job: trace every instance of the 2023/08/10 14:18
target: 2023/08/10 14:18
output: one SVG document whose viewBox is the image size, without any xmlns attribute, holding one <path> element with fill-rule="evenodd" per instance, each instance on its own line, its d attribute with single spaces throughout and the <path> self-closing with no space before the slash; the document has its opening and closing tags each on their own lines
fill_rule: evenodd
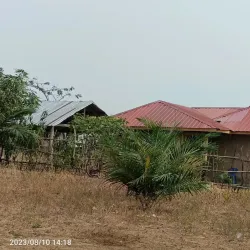
<svg viewBox="0 0 250 250">
<path fill-rule="evenodd" d="M 39 246 L 37 245 L 43 246 L 47 246 L 51 245 L 56 246 L 71 246 L 72 244 L 72 240 L 70 239 L 10 239 L 10 245 L 15 246 L 29 246 L 27 245 L 34 246 Z"/>
</svg>

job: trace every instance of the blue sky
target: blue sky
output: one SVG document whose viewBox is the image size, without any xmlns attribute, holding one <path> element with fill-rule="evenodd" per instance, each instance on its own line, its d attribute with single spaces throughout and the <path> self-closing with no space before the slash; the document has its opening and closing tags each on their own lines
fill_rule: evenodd
<svg viewBox="0 0 250 250">
<path fill-rule="evenodd" d="M 36 77 L 41 81 L 48 81 L 61 87 L 74 86 L 78 92 L 82 94 L 84 100 L 93 100 L 110 115 L 153 101 L 162 100 L 189 106 L 250 106 L 250 26 L 250 1 L 246 0 L 134 0 L 24 0 L 0 0 L 1 8 L 0 25 L 0 65 L 8 73 L 17 68 L 25 69 L 32 77 Z"/>
</svg>

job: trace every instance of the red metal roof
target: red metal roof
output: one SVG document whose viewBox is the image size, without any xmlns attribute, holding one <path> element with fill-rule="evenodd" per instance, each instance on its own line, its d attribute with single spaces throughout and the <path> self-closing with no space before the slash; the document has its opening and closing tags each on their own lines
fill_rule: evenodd
<svg viewBox="0 0 250 250">
<path fill-rule="evenodd" d="M 140 128 L 145 126 L 137 119 L 140 118 L 144 118 L 156 122 L 160 122 L 166 124 L 169 128 L 174 126 L 188 130 L 188 129 L 193 130 L 203 130 L 201 129 L 210 130 L 217 130 L 228 131 L 228 128 L 204 115 L 194 109 L 183 106 L 170 103 L 162 101 L 155 101 L 157 102 L 150 103 L 127 111 L 117 114 L 116 117 L 123 118 L 128 122 L 128 126 L 132 127 L 136 127 Z"/>
<path fill-rule="evenodd" d="M 214 119 L 228 114 L 242 109 L 243 108 L 231 107 L 196 107 L 192 108 L 198 111 L 204 115 L 212 119 Z"/>
<path fill-rule="evenodd" d="M 239 110 L 216 119 L 218 120 L 216 121 L 220 121 L 220 123 L 224 126 L 228 127 L 231 130 L 235 132 L 250 132 L 250 107 L 246 107 L 248 108 L 243 108 Z"/>
</svg>

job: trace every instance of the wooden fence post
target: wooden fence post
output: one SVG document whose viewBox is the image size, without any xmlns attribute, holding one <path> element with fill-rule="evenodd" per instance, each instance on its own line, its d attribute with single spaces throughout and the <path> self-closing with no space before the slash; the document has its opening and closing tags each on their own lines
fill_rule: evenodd
<svg viewBox="0 0 250 250">
<path fill-rule="evenodd" d="M 0 146 L 0 162 L 2 162 L 3 151 L 3 147 Z"/>
<path fill-rule="evenodd" d="M 53 160 L 54 148 L 54 144 L 53 146 L 54 142 L 54 126 L 52 126 L 50 132 L 49 148 L 50 150 L 50 166 L 52 170 L 54 166 L 53 162 L 54 158 Z"/>
<path fill-rule="evenodd" d="M 72 163 L 71 164 L 73 168 L 77 166 L 75 166 L 76 160 L 75 162 L 76 149 L 77 139 L 77 135 L 75 126 L 73 126 L 74 140 L 73 150 L 72 157 Z"/>
</svg>

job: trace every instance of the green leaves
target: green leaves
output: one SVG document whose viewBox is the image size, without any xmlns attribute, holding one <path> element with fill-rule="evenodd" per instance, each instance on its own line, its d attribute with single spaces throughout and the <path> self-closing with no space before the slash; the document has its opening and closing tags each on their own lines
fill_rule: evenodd
<svg viewBox="0 0 250 250">
<path fill-rule="evenodd" d="M 21 147 L 28 148 L 34 148 L 36 144 L 37 134 L 41 127 L 37 127 L 32 124 L 31 116 L 39 106 L 41 93 L 47 100 L 61 100 L 66 97 L 74 94 L 74 87 L 64 88 L 59 88 L 54 85 L 52 85 L 48 82 L 43 83 L 39 83 L 36 78 L 30 79 L 28 73 L 21 69 L 17 69 L 14 74 L 5 74 L 2 68 L 0 68 L 0 146 L 10 153 L 9 154 L 17 150 Z M 46 116 L 45 111 L 42 115 L 41 123 L 43 122 Z M 76 94 L 75 97 L 80 98 L 81 94 Z"/>
<path fill-rule="evenodd" d="M 161 125 L 146 121 L 145 124 L 147 127 L 146 131 L 141 131 L 125 130 L 118 137 L 114 138 L 109 135 L 103 143 L 103 149 L 107 158 L 107 164 L 105 170 L 107 180 L 113 183 L 119 183 L 128 187 L 128 193 L 142 197 L 148 202 L 150 196 L 153 201 L 162 196 L 173 196 L 181 192 L 187 192 L 192 193 L 206 188 L 206 183 L 201 181 L 201 168 L 205 161 L 205 153 L 215 148 L 213 143 L 207 141 L 211 136 L 202 134 L 195 136 L 192 140 L 179 131 L 173 129 L 169 130 L 164 129 Z"/>
<path fill-rule="evenodd" d="M 29 89 L 29 83 L 28 74 L 23 70 L 16 70 L 14 75 L 4 74 L 3 70 L 1 70 L 0 75 L 0 147 L 4 147 L 5 152 L 8 157 L 14 152 L 21 148 L 33 148 L 37 146 L 38 142 L 38 135 L 40 127 L 32 125 L 30 121 L 31 115 L 39 105 L 40 100 L 35 94 L 34 92 Z"/>
<path fill-rule="evenodd" d="M 81 115 L 76 115 L 72 124 L 76 129 L 78 133 L 82 133 L 98 135 L 106 135 L 106 136 L 112 133 L 118 133 L 122 132 L 125 128 L 125 122 L 122 120 L 114 117 L 110 117 L 106 116 L 96 117 L 92 116 L 84 117 Z"/>
<path fill-rule="evenodd" d="M 38 107 L 39 103 L 39 98 L 29 89 L 28 84 L 28 75 L 25 71 L 21 70 L 16 70 L 15 75 L 4 74 L 3 71 L 0 75 L 0 123 L 8 117 L 14 113 L 16 113 L 23 109 L 32 109 L 33 111 Z"/>
</svg>

